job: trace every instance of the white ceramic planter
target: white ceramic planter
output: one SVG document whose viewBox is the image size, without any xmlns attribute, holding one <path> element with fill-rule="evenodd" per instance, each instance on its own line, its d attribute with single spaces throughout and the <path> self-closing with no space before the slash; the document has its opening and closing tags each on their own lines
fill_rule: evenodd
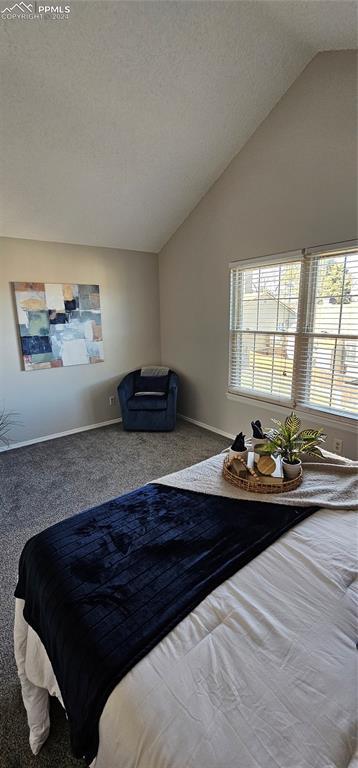
<svg viewBox="0 0 358 768">
<path fill-rule="evenodd" d="M 248 458 L 248 448 L 243 451 L 238 451 L 232 450 L 230 447 L 229 452 L 229 458 L 232 459 L 236 458 L 240 459 L 246 463 Z"/>
<path fill-rule="evenodd" d="M 293 479 L 299 476 L 299 475 L 301 471 L 301 462 L 299 459 L 299 463 L 293 464 L 287 463 L 285 459 L 283 459 L 282 462 L 283 471 L 285 476 L 289 479 Z"/>
</svg>

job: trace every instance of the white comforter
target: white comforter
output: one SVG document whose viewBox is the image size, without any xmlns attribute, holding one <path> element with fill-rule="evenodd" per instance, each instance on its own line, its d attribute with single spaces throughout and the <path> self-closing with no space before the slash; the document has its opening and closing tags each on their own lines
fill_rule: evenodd
<svg viewBox="0 0 358 768">
<path fill-rule="evenodd" d="M 212 593 L 138 664 L 115 688 L 108 700 L 100 720 L 100 745 L 94 768 L 347 768 L 357 764 L 354 758 L 357 709 L 356 686 L 357 679 L 356 570 L 356 517 L 353 511 L 323 509 L 297 526 Z M 48 691 L 59 694 L 51 667 L 39 639 L 23 619 L 21 601 L 17 601 L 15 628 L 15 650 L 30 727 L 30 743 L 35 753 L 48 735 Z"/>
</svg>

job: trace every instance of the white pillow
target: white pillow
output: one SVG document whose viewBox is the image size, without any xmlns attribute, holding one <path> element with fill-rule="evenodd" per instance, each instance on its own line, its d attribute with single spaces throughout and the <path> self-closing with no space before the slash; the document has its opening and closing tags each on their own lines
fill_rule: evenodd
<svg viewBox="0 0 358 768">
<path fill-rule="evenodd" d="M 135 396 L 161 396 L 165 395 L 165 392 L 159 391 L 158 392 L 154 391 L 140 391 L 135 393 Z"/>
</svg>

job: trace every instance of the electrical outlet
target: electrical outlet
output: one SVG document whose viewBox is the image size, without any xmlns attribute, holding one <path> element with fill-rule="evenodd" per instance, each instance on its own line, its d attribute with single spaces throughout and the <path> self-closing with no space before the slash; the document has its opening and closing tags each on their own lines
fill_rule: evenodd
<svg viewBox="0 0 358 768">
<path fill-rule="evenodd" d="M 336 454 L 342 454 L 343 445 L 343 441 L 341 439 L 335 438 L 334 437 L 333 444 L 333 452 Z"/>
<path fill-rule="evenodd" d="M 109 405 L 112 406 L 115 404 L 115 398 L 112 394 L 112 396 L 109 396 Z"/>
</svg>

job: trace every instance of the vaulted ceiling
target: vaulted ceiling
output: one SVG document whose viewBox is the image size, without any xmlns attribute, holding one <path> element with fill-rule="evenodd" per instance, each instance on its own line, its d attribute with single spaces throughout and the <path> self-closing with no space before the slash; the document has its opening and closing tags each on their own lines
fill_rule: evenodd
<svg viewBox="0 0 358 768">
<path fill-rule="evenodd" d="M 1 234 L 8 236 L 116 247 L 157 252 L 214 182 L 317 51 L 356 47 L 356 3 L 331 0 L 267 0 L 207 1 L 145 0 L 141 1 L 71 0 L 69 20 L 47 21 L 0 20 L 1 48 Z"/>
</svg>

